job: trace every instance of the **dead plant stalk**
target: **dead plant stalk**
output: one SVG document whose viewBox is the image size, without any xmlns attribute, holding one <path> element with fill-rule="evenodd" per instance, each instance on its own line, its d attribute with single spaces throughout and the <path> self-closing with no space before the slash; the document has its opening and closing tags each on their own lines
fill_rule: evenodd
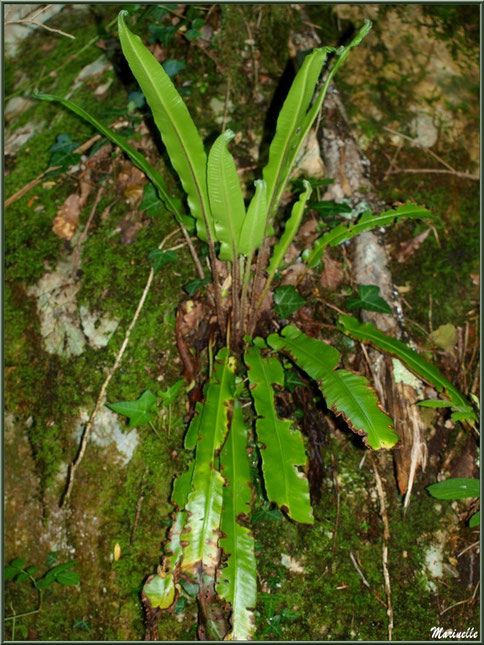
<svg viewBox="0 0 484 645">
<path fill-rule="evenodd" d="M 393 611 L 391 601 L 391 588 L 388 564 L 388 545 L 390 538 L 389 522 L 386 507 L 386 499 L 382 483 L 376 463 L 371 453 L 368 454 L 375 476 L 376 488 L 380 503 L 380 514 L 383 522 L 384 528 L 382 551 L 382 563 L 387 603 L 388 629 L 388 640 L 391 642 L 394 623 Z"/>
</svg>

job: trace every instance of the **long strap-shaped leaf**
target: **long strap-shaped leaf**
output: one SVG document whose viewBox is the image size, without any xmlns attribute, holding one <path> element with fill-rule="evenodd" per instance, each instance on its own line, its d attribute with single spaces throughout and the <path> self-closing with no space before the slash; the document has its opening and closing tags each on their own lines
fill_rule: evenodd
<svg viewBox="0 0 484 645">
<path fill-rule="evenodd" d="M 256 562 L 254 552 L 254 539 L 248 528 L 240 524 L 239 519 L 250 512 L 251 493 L 250 484 L 250 470 L 247 452 L 247 442 L 248 430 L 243 418 L 240 404 L 236 401 L 230 432 L 221 453 L 222 473 L 227 482 L 223 495 L 223 506 L 221 522 L 221 530 L 224 537 L 219 542 L 228 558 L 227 566 L 220 571 L 216 589 L 218 594 L 232 605 L 232 613 L 231 618 L 232 630 L 225 639 L 239 641 L 250 640 L 255 630 L 254 611 L 256 603 L 257 587 Z"/>
<path fill-rule="evenodd" d="M 306 476 L 298 470 L 307 462 L 302 436 L 298 430 L 293 428 L 292 421 L 278 417 L 275 409 L 272 383 L 284 385 L 284 374 L 282 366 L 276 357 L 263 358 L 258 347 L 252 346 L 245 355 L 252 395 L 258 417 L 256 424 L 257 438 L 264 445 L 261 450 L 263 475 L 268 498 L 284 509 L 292 519 L 304 523 L 314 523 L 309 494 L 308 482 Z"/>
<path fill-rule="evenodd" d="M 329 48 L 318 48 L 306 57 L 292 84 L 278 117 L 276 131 L 269 150 L 269 160 L 263 171 L 263 177 L 267 185 L 267 192 L 268 214 L 270 218 L 278 200 L 279 196 L 286 182 L 291 169 L 290 160 L 293 149 L 297 143 L 302 124 L 315 90 L 317 82 L 328 53 Z"/>
<path fill-rule="evenodd" d="M 310 184 L 304 179 L 305 191 L 301 194 L 299 199 L 293 206 L 290 217 L 286 222 L 284 232 L 274 248 L 268 267 L 268 276 L 256 304 L 256 309 L 258 309 L 263 301 L 269 289 L 275 274 L 282 262 L 285 254 L 290 244 L 294 238 L 299 228 L 303 216 L 306 203 L 312 191 Z"/>
<path fill-rule="evenodd" d="M 274 247 L 268 268 L 268 281 L 271 280 L 282 262 L 285 254 L 290 244 L 294 238 L 299 228 L 303 216 L 306 203 L 310 196 L 312 191 L 311 185 L 305 179 L 303 183 L 305 189 L 293 207 L 290 216 L 286 222 L 284 232 Z"/>
<path fill-rule="evenodd" d="M 181 535 L 188 515 L 183 509 L 187 501 L 191 486 L 194 468 L 194 461 L 192 461 L 188 469 L 175 480 L 171 499 L 178 509 L 175 513 L 168 537 L 167 553 L 163 559 L 163 570 L 149 580 L 143 587 L 143 592 L 153 608 L 167 609 L 173 604 L 175 597 L 175 586 L 178 575 L 178 568 L 181 561 L 183 549 L 181 542 Z"/>
<path fill-rule="evenodd" d="M 131 33 L 123 20 L 129 13 L 123 9 L 118 16 L 119 37 L 124 55 L 149 105 L 172 163 L 179 176 L 184 189 L 187 194 L 190 211 L 197 221 L 197 232 L 203 240 L 207 240 L 206 225 L 214 238 L 213 224 L 210 213 L 206 182 L 206 171 L 207 159 L 201 138 L 184 102 L 167 74 L 138 36 Z"/>
<path fill-rule="evenodd" d="M 370 323 L 361 323 L 354 317 L 341 315 L 338 321 L 338 326 L 344 333 L 364 342 L 368 343 L 399 358 L 406 366 L 424 380 L 434 386 L 441 393 L 445 388 L 452 402 L 461 413 L 460 419 L 464 420 L 475 421 L 477 417 L 468 401 L 440 372 L 438 368 L 423 358 L 415 351 L 403 343 L 383 333 Z"/>
<path fill-rule="evenodd" d="M 181 570 L 200 583 L 203 573 L 214 578 L 219 558 L 218 541 L 224 481 L 222 476 L 215 466 L 216 453 L 222 446 L 228 431 L 231 408 L 233 404 L 235 387 L 234 359 L 230 357 L 226 347 L 217 354 L 215 371 L 207 390 L 206 400 L 202 410 L 198 428 L 199 433 L 191 491 L 185 508 L 189 515 L 181 539 L 186 544 L 184 548 Z"/>
<path fill-rule="evenodd" d="M 298 73 L 284 104 L 278 119 L 276 134 L 269 152 L 269 161 L 264 171 L 263 176 L 268 186 L 268 217 L 271 218 L 276 208 L 289 176 L 300 148 L 318 114 L 330 83 L 339 68 L 345 60 L 353 47 L 357 46 L 370 30 L 372 25 L 371 21 L 365 20 L 364 25 L 349 45 L 338 49 L 328 48 L 317 49 L 305 59 L 303 65 Z M 323 86 L 309 109 L 310 101 L 321 69 L 329 51 L 334 51 L 339 58 L 334 64 Z"/>
<path fill-rule="evenodd" d="M 219 256 L 221 260 L 236 260 L 239 250 L 238 246 L 240 234 L 245 215 L 245 206 L 240 183 L 233 158 L 227 147 L 229 142 L 234 138 L 235 134 L 228 129 L 216 139 L 210 151 L 208 159 L 208 191 L 217 239 L 221 242 L 221 246 Z"/>
<path fill-rule="evenodd" d="M 380 227 L 386 227 L 393 223 L 397 218 L 408 218 L 421 219 L 427 217 L 433 217 L 429 211 L 422 207 L 410 204 L 400 206 L 394 210 L 386 211 L 378 215 L 373 216 L 371 212 L 367 211 L 354 223 L 344 223 L 339 225 L 316 240 L 312 250 L 307 249 L 303 254 L 303 258 L 310 268 L 317 266 L 327 246 L 335 246 L 348 240 L 365 231 Z"/>
<path fill-rule="evenodd" d="M 32 94 L 37 98 L 52 102 L 58 102 L 73 112 L 92 125 L 109 140 L 125 152 L 134 164 L 150 179 L 157 189 L 160 198 L 165 204 L 168 209 L 173 212 L 178 221 L 182 221 L 186 225 L 193 221 L 185 215 L 181 213 L 177 201 L 168 192 L 166 184 L 161 174 L 146 161 L 145 157 L 134 148 L 124 137 L 109 129 L 102 123 L 79 106 L 64 98 L 54 95 L 36 92 Z"/>
<path fill-rule="evenodd" d="M 250 202 L 241 228 L 238 245 L 239 251 L 250 259 L 255 251 L 260 248 L 264 235 L 265 222 L 267 210 L 267 186 L 264 180 L 257 180 L 254 182 L 255 188 L 255 192 Z"/>
<path fill-rule="evenodd" d="M 308 337 L 294 326 L 288 326 L 282 330 L 281 335 L 271 334 L 267 339 L 270 346 L 289 355 L 299 367 L 315 379 L 329 407 L 339 414 L 344 415 L 350 427 L 357 433 L 363 436 L 365 443 L 373 449 L 390 448 L 398 441 L 398 436 L 393 428 L 392 420 L 379 408 L 377 396 L 365 378 L 342 369 L 335 370 L 339 356 L 337 350 L 330 351 L 327 344 Z M 320 350 L 316 350 L 316 344 L 321 344 Z"/>
</svg>

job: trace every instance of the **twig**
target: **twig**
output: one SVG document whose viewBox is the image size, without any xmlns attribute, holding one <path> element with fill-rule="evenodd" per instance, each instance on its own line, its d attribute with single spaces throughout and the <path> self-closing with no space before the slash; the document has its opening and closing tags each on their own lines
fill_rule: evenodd
<svg viewBox="0 0 484 645">
<path fill-rule="evenodd" d="M 467 172 L 451 171 L 451 170 L 424 168 L 426 169 L 397 169 L 389 171 L 388 170 L 388 174 L 408 173 L 419 174 L 431 173 L 444 174 L 450 174 L 460 178 L 474 180 L 479 180 L 480 178 L 479 174 L 472 174 Z"/>
<path fill-rule="evenodd" d="M 460 605 L 470 603 L 474 600 L 478 589 L 480 584 L 480 581 L 478 581 L 471 597 L 467 599 L 458 602 L 448 607 L 439 613 L 441 617 L 444 614 L 448 611 Z"/>
<path fill-rule="evenodd" d="M 10 197 L 4 202 L 4 207 L 6 208 L 22 197 L 40 183 L 42 179 L 46 174 L 58 169 L 62 166 L 53 166 L 44 171 L 37 177 L 29 182 Z M 95 135 L 75 149 L 73 153 L 82 154 L 93 145 L 96 141 L 100 139 L 102 135 Z"/>
<path fill-rule="evenodd" d="M 387 600 L 388 630 L 388 640 L 391 641 L 394 624 L 391 600 L 391 589 L 389 572 L 388 567 L 388 545 L 390 538 L 389 524 L 388 515 L 386 509 L 386 499 L 381 479 L 373 456 L 369 453 L 369 458 L 373 468 L 378 496 L 380 501 L 380 514 L 382 518 L 384 529 L 382 551 L 382 562 L 386 596 Z"/>
<path fill-rule="evenodd" d="M 126 332 L 124 340 L 113 365 L 108 374 L 101 388 L 95 407 L 83 432 L 79 449 L 77 456 L 70 466 L 68 476 L 66 491 L 60 503 L 60 508 L 64 507 L 65 503 L 69 500 L 74 480 L 75 474 L 84 456 L 91 429 L 95 419 L 102 404 L 106 390 L 114 374 L 120 363 L 128 344 L 130 335 L 136 323 L 146 299 L 154 277 L 154 269 L 152 268 L 150 272 L 143 292 L 132 320 Z M 179 232 L 175 229 L 161 241 L 158 247 L 160 251 L 169 239 Z"/>
<path fill-rule="evenodd" d="M 5 23 L 6 25 L 11 24 L 23 24 L 32 25 L 43 28 L 51 32 L 53 32 L 72 39 L 77 38 L 73 35 L 67 33 L 55 28 L 50 27 L 42 23 L 35 20 L 35 18 L 48 9 L 53 5 L 49 4 L 39 10 L 34 11 L 33 13 L 24 18 L 14 20 L 10 20 Z"/>
<path fill-rule="evenodd" d="M 148 468 L 146 467 L 142 477 L 140 488 L 140 494 L 137 503 L 135 518 L 133 524 L 132 530 L 131 531 L 129 544 L 133 547 L 136 532 L 138 524 L 141 511 L 142 503 L 144 499 L 144 495 L 143 488 L 146 475 Z"/>
<path fill-rule="evenodd" d="M 464 553 L 473 548 L 480 545 L 480 541 L 477 541 L 468 546 L 460 552 L 457 556 L 457 558 L 460 558 Z"/>
<path fill-rule="evenodd" d="M 332 550 L 332 554 L 334 554 L 336 547 L 337 533 L 339 524 L 340 510 L 340 496 L 336 472 L 336 461 L 333 453 L 331 451 L 332 472 L 333 484 L 335 492 L 336 502 L 336 515 L 334 529 L 333 541 Z"/>
<path fill-rule="evenodd" d="M 389 173 L 393 168 L 397 157 L 403 145 L 400 141 L 393 156 L 390 160 L 390 163 L 381 181 L 385 181 Z"/>
<path fill-rule="evenodd" d="M 4 202 L 4 208 L 6 208 L 22 197 L 26 194 L 33 188 L 39 184 L 44 176 L 48 173 L 61 167 L 62 166 L 55 166 L 49 168 L 43 172 L 36 178 L 32 180 L 22 188 L 15 193 Z"/>
<path fill-rule="evenodd" d="M 87 222 L 79 239 L 75 250 L 74 261 L 73 276 L 76 276 L 80 261 L 81 250 L 91 224 L 98 205 L 105 186 L 101 185 L 97 192 L 95 200 L 93 205 Z"/>
<path fill-rule="evenodd" d="M 350 558 L 353 564 L 363 583 L 375 596 L 379 603 L 386 608 L 387 607 L 386 603 L 382 600 L 377 592 L 370 585 L 366 579 L 352 551 L 350 551 Z"/>
<path fill-rule="evenodd" d="M 460 442 L 467 434 L 463 428 L 461 428 L 458 434 L 453 447 L 448 454 L 445 460 L 440 469 L 440 473 L 444 473 L 447 469 L 453 459 L 454 458 L 458 448 L 460 447 Z"/>
<path fill-rule="evenodd" d="M 448 163 L 429 148 L 425 148 L 426 152 L 436 159 L 439 162 L 443 165 L 450 171 L 456 173 L 457 171 Z M 416 140 L 406 135 L 392 129 L 388 127 L 384 127 L 385 130 L 400 137 L 409 141 L 415 146 L 422 147 Z"/>
</svg>

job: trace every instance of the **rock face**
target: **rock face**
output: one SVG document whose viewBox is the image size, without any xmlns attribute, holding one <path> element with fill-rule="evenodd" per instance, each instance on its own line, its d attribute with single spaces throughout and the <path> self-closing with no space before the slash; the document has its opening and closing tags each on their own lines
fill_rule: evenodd
<svg viewBox="0 0 484 645">
<path fill-rule="evenodd" d="M 445 39 L 442 26 L 433 23 L 432 18 L 425 14 L 422 5 L 410 4 L 395 6 L 338 4 L 333 8 L 339 18 L 351 20 L 355 25 L 361 24 L 365 18 L 370 18 L 374 24 L 373 32 L 359 46 L 357 59 L 366 61 L 364 65 L 355 64 L 350 58 L 343 71 L 345 82 L 358 88 L 357 102 L 360 112 L 370 114 L 379 122 L 384 112 L 377 107 L 384 101 L 397 105 L 404 95 L 406 104 L 400 107 L 413 115 L 408 134 L 416 138 L 416 143 L 423 147 L 430 147 L 437 142 L 437 136 L 447 143 L 454 143 L 467 138 L 469 158 L 475 162 L 479 161 L 479 137 L 475 135 L 479 108 L 476 94 L 479 86 L 479 61 L 476 49 L 466 46 L 466 34 L 464 25 L 456 28 L 452 38 Z M 478 8 L 476 7 L 475 22 L 479 21 Z"/>
<path fill-rule="evenodd" d="M 55 4 L 47 5 L 44 11 L 39 14 L 39 4 L 20 3 L 18 4 L 5 4 L 5 24 L 4 39 L 5 51 L 8 56 L 14 56 L 21 41 L 28 37 L 34 29 L 40 28 L 32 24 L 21 23 L 21 24 L 13 22 L 34 16 L 35 22 L 44 23 L 62 10 L 65 4 Z"/>
<path fill-rule="evenodd" d="M 37 308 L 41 323 L 41 333 L 44 343 L 45 349 L 50 353 L 68 357 L 80 355 L 84 350 L 87 342 L 95 348 L 105 347 L 118 325 L 118 321 L 107 317 L 103 318 L 84 307 L 78 308 L 77 295 L 81 284 L 73 278 L 74 264 L 72 259 L 63 259 L 59 263 L 54 271 L 46 273 L 37 284 L 29 289 L 28 294 L 37 298 Z"/>
</svg>

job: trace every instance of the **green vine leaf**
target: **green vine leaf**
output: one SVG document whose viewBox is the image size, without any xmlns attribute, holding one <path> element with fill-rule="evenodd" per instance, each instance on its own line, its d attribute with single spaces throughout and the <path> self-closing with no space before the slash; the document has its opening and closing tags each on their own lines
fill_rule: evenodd
<svg viewBox="0 0 484 645">
<path fill-rule="evenodd" d="M 172 263 L 177 261 L 178 257 L 175 251 L 167 250 L 168 251 L 163 251 L 159 249 L 155 249 L 148 254 L 148 258 L 153 262 L 153 269 L 155 272 L 168 264 Z"/>
<path fill-rule="evenodd" d="M 174 384 L 163 391 L 159 391 L 158 394 L 162 400 L 164 405 L 168 406 L 174 403 L 174 402 L 181 391 L 185 383 L 184 379 L 178 379 Z"/>
<path fill-rule="evenodd" d="M 195 279 L 184 285 L 183 288 L 187 294 L 191 296 L 195 295 L 198 290 L 207 284 L 209 284 L 212 280 L 210 277 L 206 277 L 202 279 Z"/>
<path fill-rule="evenodd" d="M 160 200 L 152 183 L 147 183 L 144 188 L 142 200 L 139 207 L 139 211 L 145 211 L 146 215 L 151 216 L 158 216 L 163 215 L 166 209 L 165 208 L 162 201 Z"/>
<path fill-rule="evenodd" d="M 358 309 L 363 309 L 392 315 L 393 312 L 388 304 L 379 294 L 380 288 L 375 285 L 358 285 L 358 297 L 348 299 L 345 303 L 347 308 L 351 310 Z"/>
<path fill-rule="evenodd" d="M 469 527 L 472 528 L 479 526 L 480 526 L 480 511 L 478 511 L 470 518 L 469 523 Z"/>
<path fill-rule="evenodd" d="M 314 519 L 310 502 L 307 477 L 300 470 L 307 462 L 303 440 L 299 430 L 293 428 L 292 420 L 278 418 L 275 408 L 273 384 L 284 385 L 284 370 L 276 357 L 263 358 L 259 348 L 252 346 L 245 355 L 252 396 L 257 414 L 256 429 L 258 439 L 263 445 L 261 450 L 263 475 L 268 498 L 278 504 L 293 520 L 304 523 L 313 523 Z"/>
<path fill-rule="evenodd" d="M 133 428 L 142 424 L 152 422 L 156 415 L 157 414 L 152 410 L 156 403 L 156 398 L 150 390 L 146 390 L 136 401 L 124 401 L 111 404 L 106 404 L 106 406 L 115 412 L 129 418 L 129 427 Z"/>
<path fill-rule="evenodd" d="M 306 303 L 306 301 L 297 291 L 293 285 L 285 285 L 277 288 L 274 293 L 274 302 L 275 304 L 274 309 L 281 318 L 286 319 Z"/>
</svg>

